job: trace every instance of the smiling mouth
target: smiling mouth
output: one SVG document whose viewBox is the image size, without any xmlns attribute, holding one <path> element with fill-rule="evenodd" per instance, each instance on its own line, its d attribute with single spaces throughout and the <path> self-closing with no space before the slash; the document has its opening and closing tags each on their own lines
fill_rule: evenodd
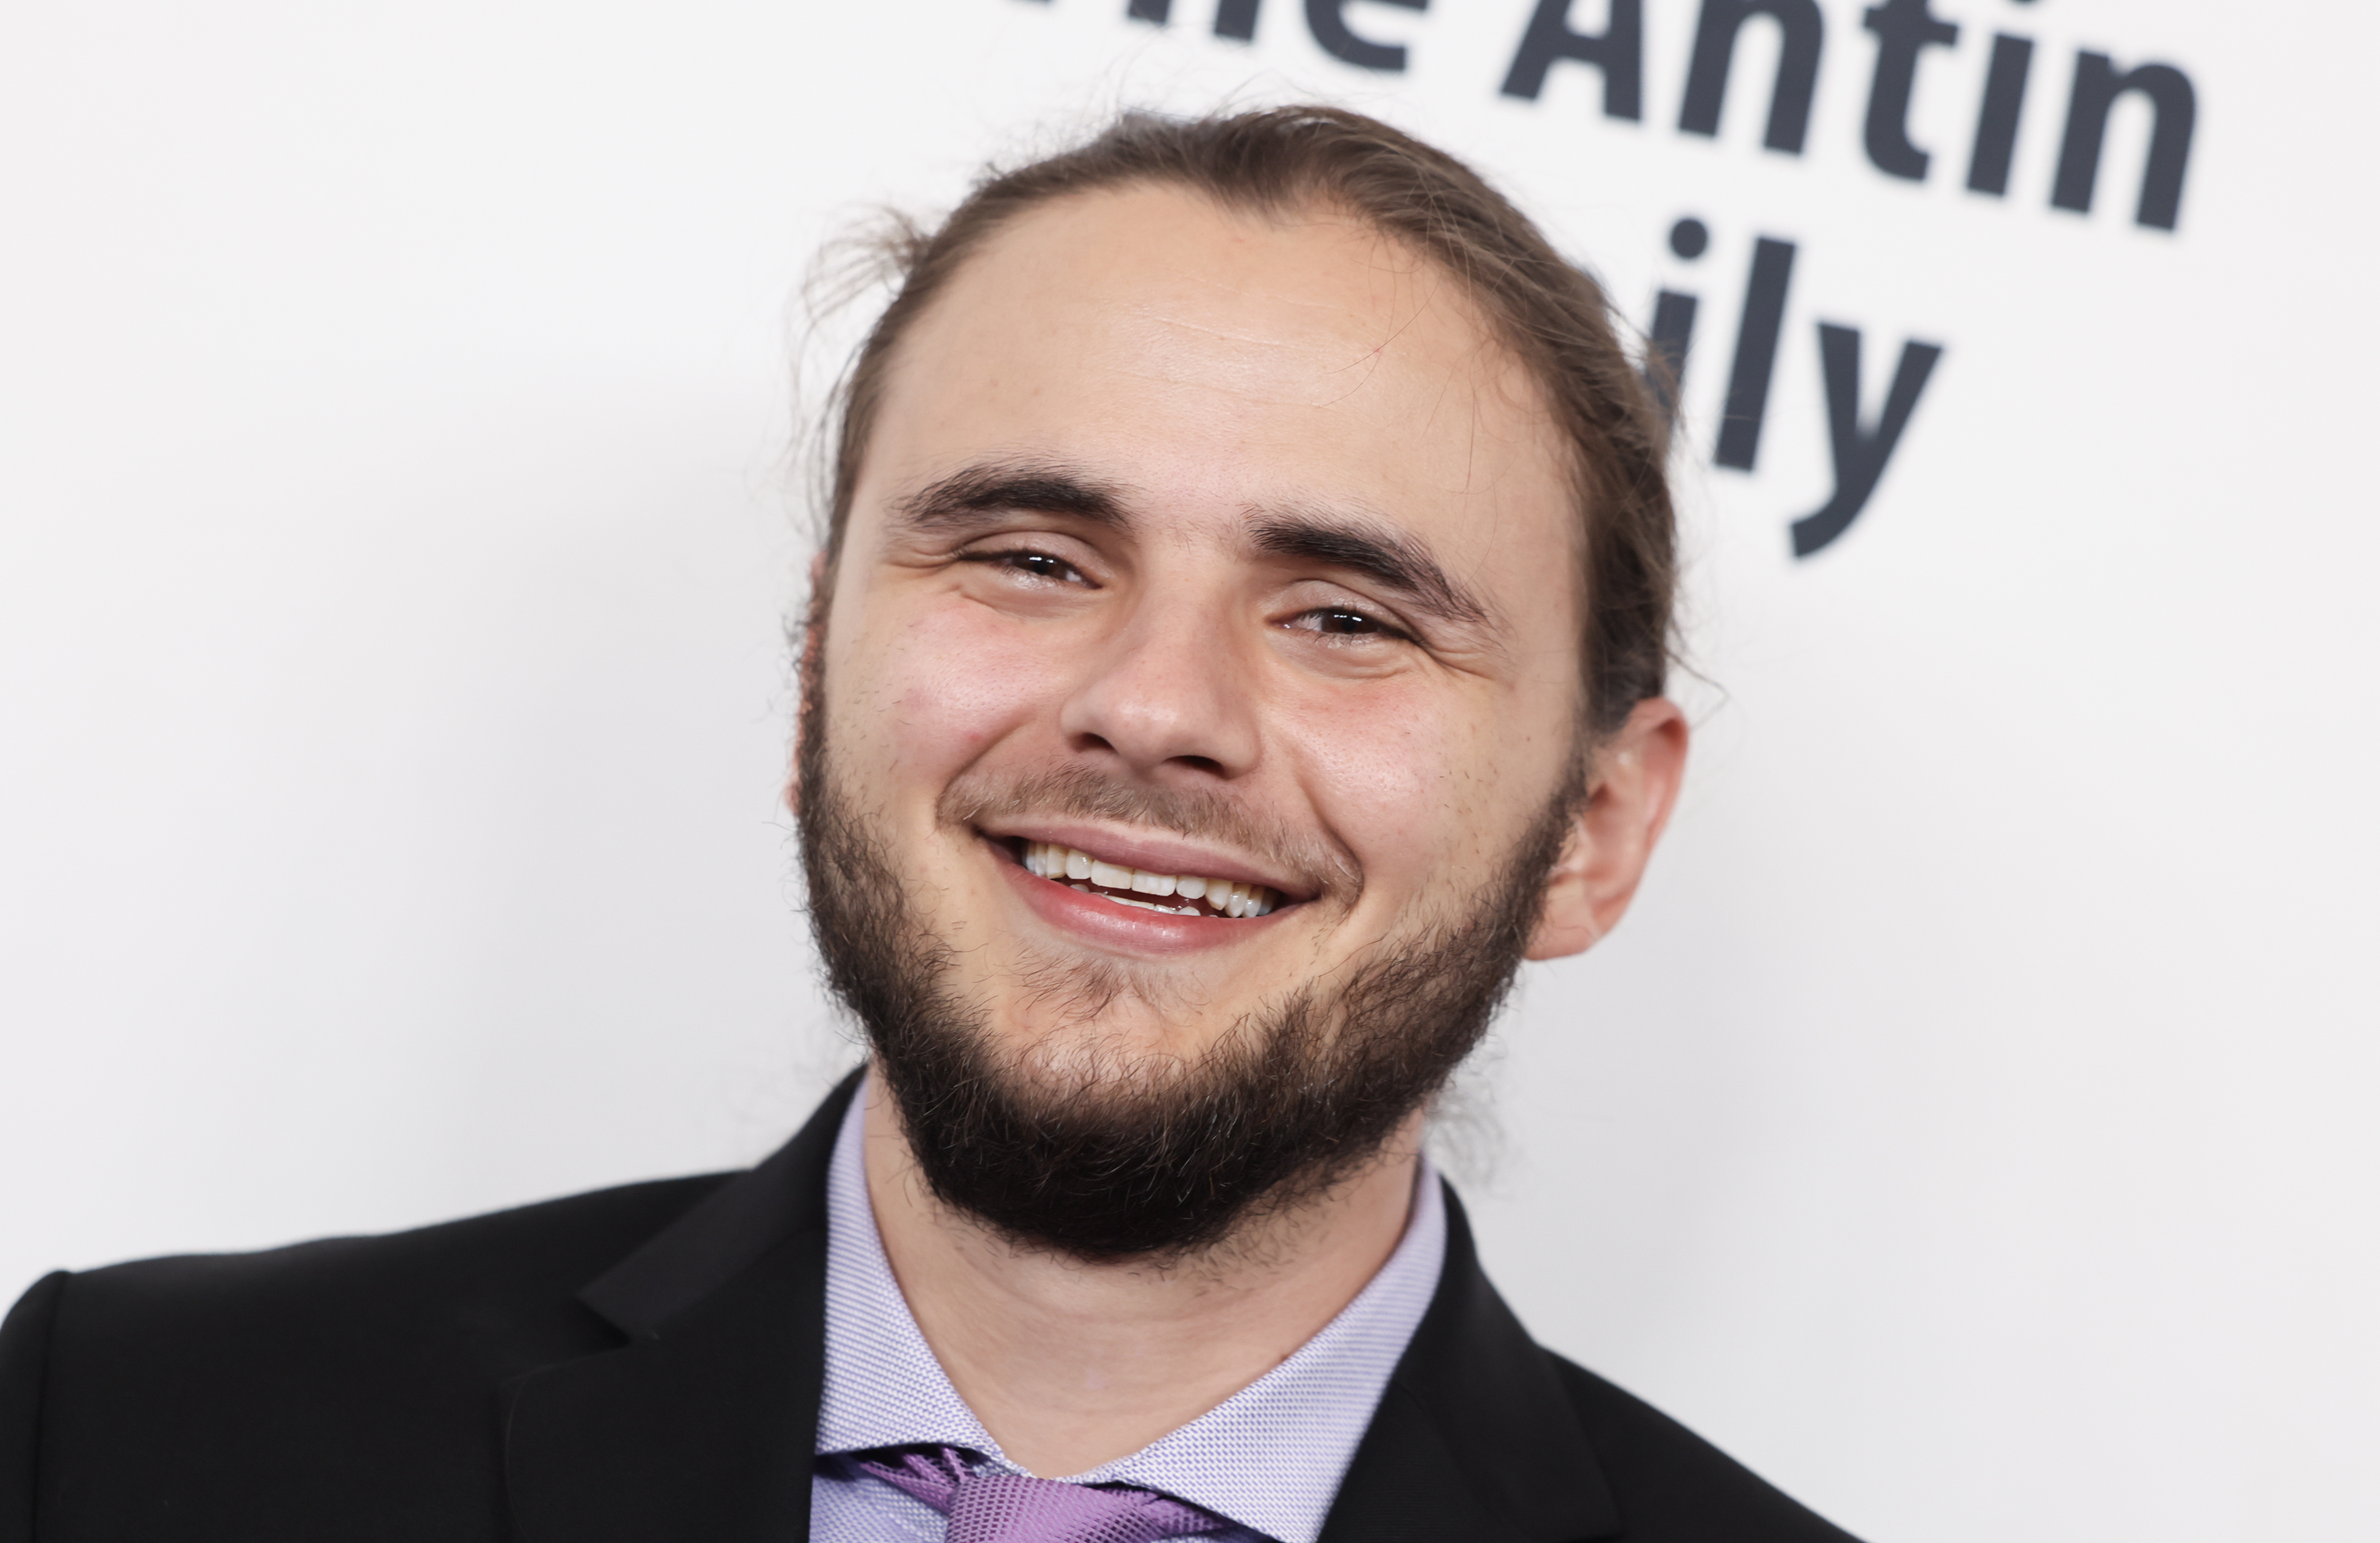
<svg viewBox="0 0 2380 1543">
<path fill-rule="evenodd" d="M 1120 905 L 1172 916 L 1240 919 L 1266 916 L 1283 903 L 1280 892 L 1266 886 L 1199 876 L 1147 871 L 1112 864 L 1069 846 L 1026 840 L 1009 843 L 1027 872 Z"/>
</svg>

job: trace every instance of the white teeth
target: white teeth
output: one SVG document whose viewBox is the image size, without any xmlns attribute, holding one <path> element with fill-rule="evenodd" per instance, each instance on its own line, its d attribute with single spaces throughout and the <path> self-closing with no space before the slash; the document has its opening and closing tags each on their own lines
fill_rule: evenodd
<svg viewBox="0 0 2380 1543">
<path fill-rule="evenodd" d="M 1204 900 L 1207 905 L 1162 905 L 1103 893 L 1101 898 L 1169 915 L 1240 917 L 1267 916 L 1279 903 L 1279 895 L 1269 888 L 1218 879 L 1143 871 L 1099 859 L 1080 850 L 1053 844 L 1022 842 L 1021 862 L 1029 873 L 1062 882 L 1086 893 L 1117 891 L 1159 897 L 1177 895 L 1190 902 Z"/>
<path fill-rule="evenodd" d="M 1134 900 L 1116 895 L 1101 893 L 1099 897 L 1116 905 L 1149 910 L 1162 914 L 1174 914 L 1173 908 L 1153 905 L 1148 902 Z"/>
</svg>

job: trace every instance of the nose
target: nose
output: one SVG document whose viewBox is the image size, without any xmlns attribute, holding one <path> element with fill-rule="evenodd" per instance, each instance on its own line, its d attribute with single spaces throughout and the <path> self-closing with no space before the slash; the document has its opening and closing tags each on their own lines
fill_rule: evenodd
<svg viewBox="0 0 2380 1543">
<path fill-rule="evenodd" d="M 1060 727 L 1070 747 L 1080 753 L 1112 756 L 1135 775 L 1160 781 L 1183 774 L 1228 780 L 1243 775 L 1256 765 L 1260 741 L 1255 685 L 1242 636 L 1223 620 L 1220 607 L 1199 606 L 1179 596 L 1169 601 L 1148 599 L 1087 659 L 1083 675 L 1061 709 Z"/>
</svg>

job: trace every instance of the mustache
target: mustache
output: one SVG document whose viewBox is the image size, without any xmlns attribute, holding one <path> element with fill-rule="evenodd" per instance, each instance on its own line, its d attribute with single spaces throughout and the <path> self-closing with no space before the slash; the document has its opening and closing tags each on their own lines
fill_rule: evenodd
<svg viewBox="0 0 2380 1543">
<path fill-rule="evenodd" d="M 937 816 L 945 826 L 973 827 L 990 820 L 1015 821 L 1033 817 L 1050 817 L 1143 826 L 1234 848 L 1262 862 L 1318 897 L 1327 894 L 1351 905 L 1363 888 L 1363 870 L 1351 853 L 1323 833 L 1296 831 L 1278 818 L 1256 814 L 1232 796 L 1207 788 L 1163 788 L 1080 764 L 1019 774 L 971 770 L 951 782 L 938 802 Z"/>
</svg>

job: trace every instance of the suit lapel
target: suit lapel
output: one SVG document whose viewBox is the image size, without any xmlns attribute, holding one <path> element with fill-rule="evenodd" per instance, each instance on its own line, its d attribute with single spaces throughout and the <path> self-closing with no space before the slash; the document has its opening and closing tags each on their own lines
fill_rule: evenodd
<svg viewBox="0 0 2380 1543">
<path fill-rule="evenodd" d="M 580 1294 L 582 1301 L 627 1338 L 622 1348 L 543 1368 L 506 1384 L 506 1482 L 515 1523 L 525 1543 L 647 1543 L 694 1537 L 718 1543 L 777 1543 L 808 1537 L 811 1462 L 822 1378 L 826 1224 L 823 1183 L 837 1132 L 858 1079 L 855 1073 L 788 1145 L 759 1167 L 732 1180 Z"/>
<path fill-rule="evenodd" d="M 836 1135 L 858 1080 L 855 1073 L 777 1155 L 727 1184 L 579 1294 L 625 1338 L 619 1349 L 545 1367 L 506 1384 L 506 1481 L 515 1524 L 525 1543 L 651 1543 L 696 1537 L 712 1543 L 782 1543 L 808 1537 L 811 1462 L 822 1379 L 826 1224 L 823 1185 Z M 1319 1543 L 1462 1539 L 1468 1543 L 1577 1543 L 1617 1531 L 1617 1512 L 1586 1436 L 1544 1352 L 1533 1343 L 1480 1271 L 1465 1215 L 1449 1189 L 1447 1257 L 1436 1294 L 1392 1378 L 1326 1522 Z"/>
<path fill-rule="evenodd" d="M 1325 1524 L 1319 1543 L 1398 1543 L 1406 1539 L 1462 1539 L 1468 1543 L 1566 1543 L 1612 1535 L 1619 1527 L 1616 1508 L 1587 1437 L 1546 1355 L 1530 1338 L 1489 1283 L 1478 1264 L 1466 1217 L 1449 1188 L 1447 1257 L 1437 1294 L 1395 1371 Z"/>
</svg>

